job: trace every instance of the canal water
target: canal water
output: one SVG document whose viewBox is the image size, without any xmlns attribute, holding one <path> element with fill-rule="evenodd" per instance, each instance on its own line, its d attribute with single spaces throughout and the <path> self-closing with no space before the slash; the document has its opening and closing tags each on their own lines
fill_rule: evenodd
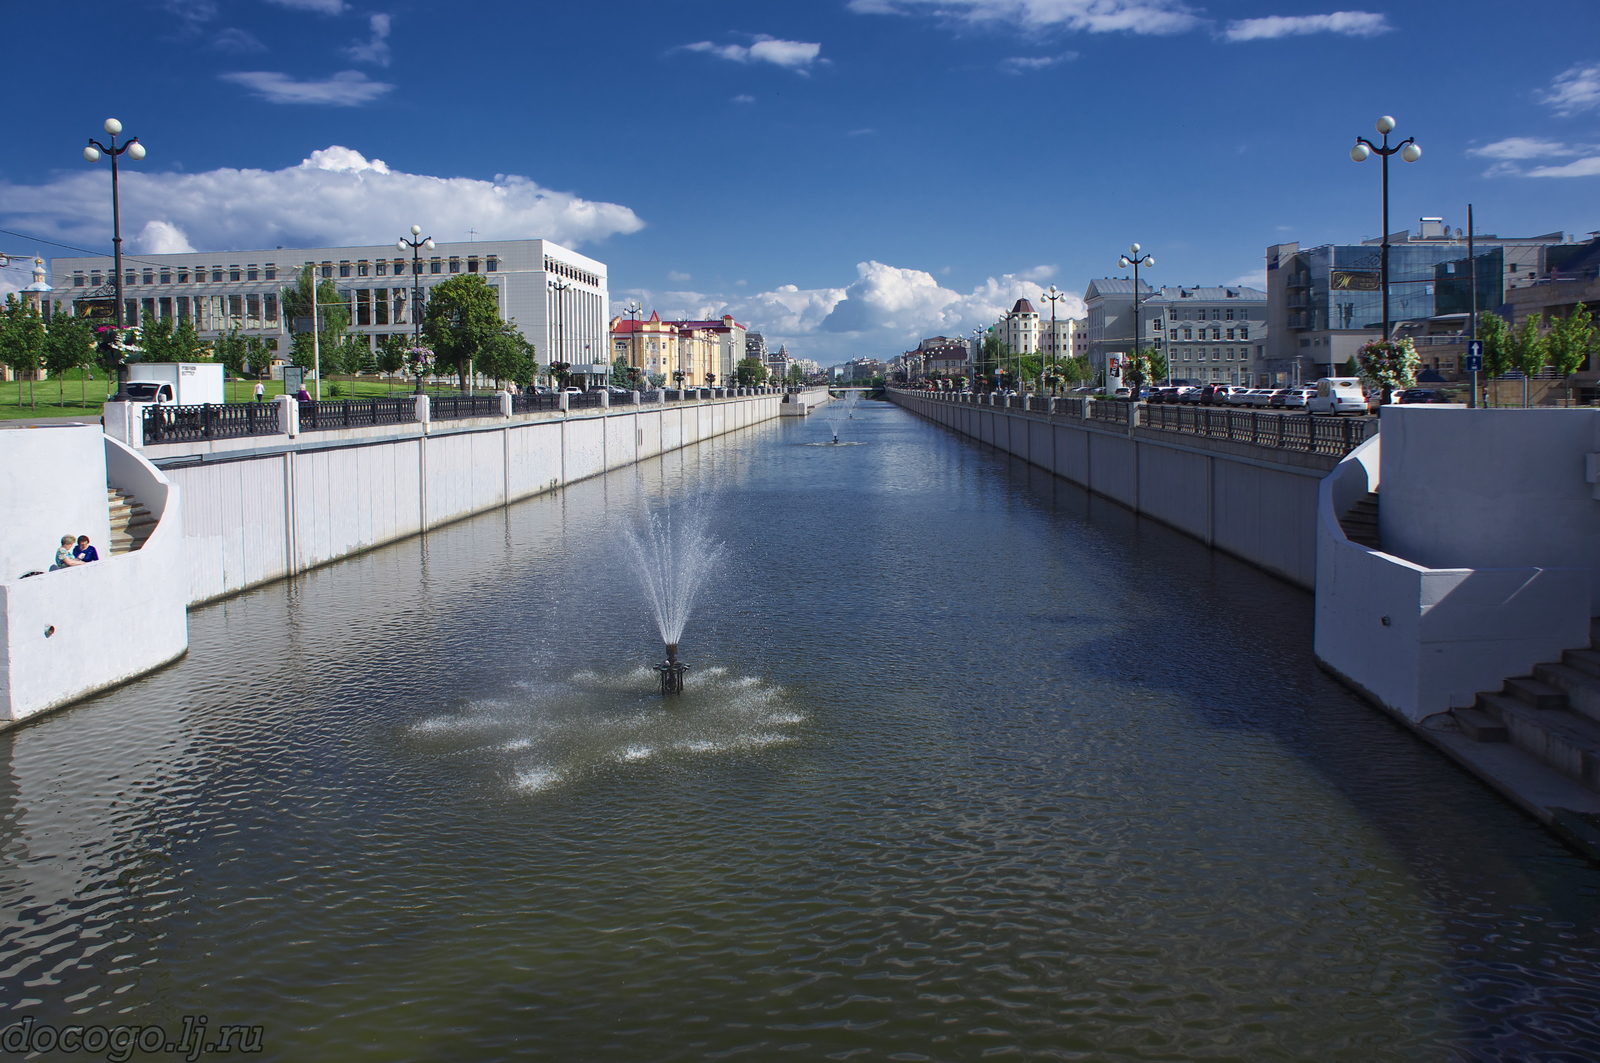
<svg viewBox="0 0 1600 1063">
<path fill-rule="evenodd" d="M 262 1058 L 281 1060 L 1588 1060 L 1600 1057 L 1600 875 L 1463 773 L 1322 676 L 1312 663 L 1310 596 L 1113 505 L 882 404 L 864 403 L 829 447 L 822 422 L 773 422 L 193 611 L 188 658 L 160 673 L 0 737 L 1 1004 L 5 1023 L 182 1029 L 184 1018 L 261 1027 Z M 691 685 L 677 702 L 651 696 L 659 647 L 619 535 L 645 506 L 700 504 L 729 552 L 682 640 Z"/>
</svg>

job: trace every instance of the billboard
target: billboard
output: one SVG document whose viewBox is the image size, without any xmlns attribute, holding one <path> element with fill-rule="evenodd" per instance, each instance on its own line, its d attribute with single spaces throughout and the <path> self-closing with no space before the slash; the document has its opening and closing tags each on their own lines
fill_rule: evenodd
<svg viewBox="0 0 1600 1063">
<path fill-rule="evenodd" d="M 1336 291 L 1353 291 L 1376 292 L 1381 290 L 1381 273 L 1373 271 L 1333 270 L 1330 273 L 1330 288 Z"/>
<path fill-rule="evenodd" d="M 114 321 L 116 305 L 114 297 L 106 299 L 77 299 L 73 305 L 77 316 L 99 321 Z"/>
</svg>

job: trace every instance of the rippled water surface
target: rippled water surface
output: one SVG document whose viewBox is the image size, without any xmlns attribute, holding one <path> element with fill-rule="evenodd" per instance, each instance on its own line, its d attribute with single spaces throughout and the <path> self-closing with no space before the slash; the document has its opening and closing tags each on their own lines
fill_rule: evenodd
<svg viewBox="0 0 1600 1063">
<path fill-rule="evenodd" d="M 775 422 L 193 611 L 190 655 L 173 668 L 0 737 L 2 1022 L 179 1028 L 185 1014 L 263 1026 L 264 1058 L 287 1060 L 970 1060 L 1589 1060 L 1600 1058 L 1597 873 L 1455 768 L 1320 675 L 1312 662 L 1310 596 L 1107 503 L 881 404 L 863 403 L 830 447 L 823 422 Z M 651 694 L 659 645 L 617 533 L 643 506 L 707 492 L 729 556 L 683 638 L 690 689 L 670 704 Z"/>
</svg>

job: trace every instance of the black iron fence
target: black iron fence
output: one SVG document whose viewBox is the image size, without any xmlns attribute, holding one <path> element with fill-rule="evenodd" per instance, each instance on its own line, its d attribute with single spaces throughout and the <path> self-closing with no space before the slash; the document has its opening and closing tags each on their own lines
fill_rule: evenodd
<svg viewBox="0 0 1600 1063">
<path fill-rule="evenodd" d="M 416 422 L 415 398 L 409 395 L 403 398 L 385 398 L 342 400 L 313 400 L 299 402 L 299 429 L 302 433 L 349 428 L 389 425 Z"/>
<path fill-rule="evenodd" d="M 151 405 L 144 410 L 143 437 L 145 445 L 167 443 L 250 437 L 282 434 L 278 402 L 190 405 Z"/>
<path fill-rule="evenodd" d="M 455 420 L 482 417 L 497 417 L 501 415 L 500 400 L 498 394 L 493 393 L 485 395 L 434 396 L 430 398 L 430 420 Z"/>
<path fill-rule="evenodd" d="M 601 406 L 603 400 L 601 391 L 591 391 L 580 393 L 567 393 L 568 410 L 574 409 L 595 408 Z"/>
<path fill-rule="evenodd" d="M 512 396 L 512 407 L 513 413 L 529 413 L 559 411 L 561 404 L 559 394 L 541 394 L 529 392 L 525 392 Z"/>
</svg>

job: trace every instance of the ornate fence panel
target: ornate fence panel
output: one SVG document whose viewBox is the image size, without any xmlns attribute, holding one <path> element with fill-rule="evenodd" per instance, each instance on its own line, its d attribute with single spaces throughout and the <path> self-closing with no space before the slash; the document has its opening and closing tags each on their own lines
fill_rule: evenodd
<svg viewBox="0 0 1600 1063">
<path fill-rule="evenodd" d="M 1155 405 L 1144 407 L 1141 415 L 1144 426 L 1161 430 L 1179 432 L 1257 445 L 1342 457 L 1378 430 L 1376 418 L 1321 417 L 1297 413 L 1272 413 L 1224 408 Z"/>
<path fill-rule="evenodd" d="M 561 406 L 559 394 L 541 394 L 528 392 L 512 396 L 512 407 L 513 413 L 529 413 L 559 411 Z"/>
<path fill-rule="evenodd" d="M 143 435 L 145 445 L 180 442 L 276 435 L 282 434 L 278 402 L 219 404 L 184 406 L 149 406 L 144 410 Z"/>
<path fill-rule="evenodd" d="M 482 417 L 499 417 L 501 411 L 499 394 L 476 395 L 434 396 L 430 398 L 430 420 L 453 420 Z"/>
<path fill-rule="evenodd" d="M 388 398 L 357 400 L 321 400 L 303 401 L 299 403 L 299 426 L 302 433 L 350 428 L 411 423 L 416 421 L 414 397 L 409 396 L 398 399 Z"/>
</svg>

